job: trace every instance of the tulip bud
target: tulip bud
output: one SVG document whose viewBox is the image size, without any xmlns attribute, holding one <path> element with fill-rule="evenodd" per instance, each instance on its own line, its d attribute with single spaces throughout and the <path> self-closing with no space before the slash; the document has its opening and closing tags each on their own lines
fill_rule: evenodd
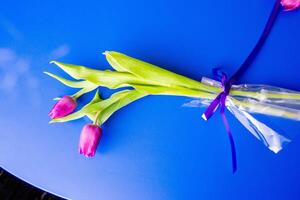
<svg viewBox="0 0 300 200">
<path fill-rule="evenodd" d="M 88 124 L 83 127 L 80 137 L 79 146 L 79 153 L 82 154 L 87 157 L 92 157 L 94 156 L 98 145 L 102 135 L 102 129 L 98 126 L 94 124 Z"/>
<path fill-rule="evenodd" d="M 281 3 L 285 10 L 286 11 L 294 10 L 300 7 L 300 0 L 281 0 Z"/>
<path fill-rule="evenodd" d="M 64 96 L 57 102 L 51 110 L 49 114 L 49 116 L 53 119 L 63 117 L 71 113 L 76 109 L 77 105 L 76 101 L 71 97 L 69 96 Z"/>
</svg>

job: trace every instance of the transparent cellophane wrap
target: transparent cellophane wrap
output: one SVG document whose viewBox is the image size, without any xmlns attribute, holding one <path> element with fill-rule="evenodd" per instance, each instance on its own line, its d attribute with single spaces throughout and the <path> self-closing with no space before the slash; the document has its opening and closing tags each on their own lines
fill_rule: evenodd
<svg viewBox="0 0 300 200">
<path fill-rule="evenodd" d="M 251 92 L 255 95 L 250 97 L 240 96 L 228 95 L 226 99 L 226 107 L 238 120 L 243 126 L 274 153 L 278 153 L 285 145 L 289 143 L 294 136 L 300 131 L 300 97 L 300 93 L 295 91 L 285 89 L 266 85 L 252 84 L 242 84 L 240 85 L 233 85 L 232 89 L 240 91 Z M 212 100 L 206 99 L 195 99 L 186 104 L 185 102 L 184 106 L 193 107 L 201 107 L 208 106 Z M 203 77 L 201 82 L 205 84 L 218 87 L 222 87 L 220 82 L 214 80 L 209 78 Z M 298 98 L 270 98 L 269 94 L 278 94 L 286 96 L 291 95 Z M 242 102 L 242 105 L 236 103 L 237 101 Z M 248 106 L 242 106 L 246 104 Z"/>
</svg>

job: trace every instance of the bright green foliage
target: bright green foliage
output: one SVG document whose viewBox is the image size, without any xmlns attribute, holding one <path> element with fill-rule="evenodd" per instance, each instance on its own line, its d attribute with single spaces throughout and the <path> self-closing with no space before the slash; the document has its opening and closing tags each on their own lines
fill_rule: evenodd
<svg viewBox="0 0 300 200">
<path fill-rule="evenodd" d="M 58 122 L 65 122 L 78 119 L 87 116 L 95 123 L 100 125 L 106 122 L 113 113 L 132 102 L 148 95 L 164 95 L 185 96 L 206 99 L 213 99 L 222 89 L 218 87 L 207 85 L 197 81 L 161 68 L 114 51 L 106 51 L 104 54 L 107 60 L 116 71 L 106 70 L 98 70 L 76 65 L 52 61 L 55 64 L 75 80 L 69 80 L 58 76 L 48 72 L 44 73 L 59 81 L 63 84 L 70 87 L 79 89 L 79 91 L 71 96 L 75 99 L 86 93 L 90 92 L 100 87 L 104 87 L 112 89 L 130 87 L 132 89 L 125 89 L 115 93 L 105 100 L 101 99 L 97 91 L 92 101 L 79 110 L 67 116 L 60 118 L 54 119 L 49 123 Z M 261 97 L 259 93 L 236 90 L 233 88 L 230 92 L 230 96 L 249 97 L 259 100 Z M 300 95 L 298 93 L 286 95 L 282 95 L 275 93 L 268 93 L 267 96 L 273 99 L 300 99 Z M 274 107 L 265 114 L 277 116 L 279 114 L 289 118 L 295 118 L 295 114 L 288 111 L 283 112 L 279 109 Z M 244 109 L 256 107 L 250 102 L 244 102 L 234 99 L 234 104 Z M 258 111 L 264 109 L 258 109 Z"/>
</svg>

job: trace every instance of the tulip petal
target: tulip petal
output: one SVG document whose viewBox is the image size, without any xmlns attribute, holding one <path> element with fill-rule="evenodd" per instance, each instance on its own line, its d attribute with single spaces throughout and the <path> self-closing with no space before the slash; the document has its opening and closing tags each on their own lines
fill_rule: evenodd
<svg viewBox="0 0 300 200">
<path fill-rule="evenodd" d="M 285 11 L 289 11 L 294 10 L 300 7 L 300 0 L 281 0 L 281 3 L 285 10 Z"/>
<path fill-rule="evenodd" d="M 65 96 L 59 100 L 54 106 L 51 110 L 49 114 L 49 116 L 53 119 L 62 117 L 66 116 L 71 113 L 76 109 L 77 105 L 76 101 L 71 97 L 67 96 Z"/>
<path fill-rule="evenodd" d="M 92 157 L 94 156 L 98 145 L 102 135 L 102 129 L 98 126 L 94 124 L 88 124 L 84 126 L 81 132 L 79 143 L 79 153 L 82 154 L 87 157 Z"/>
<path fill-rule="evenodd" d="M 74 120 L 84 117 L 86 114 L 87 116 L 85 109 L 86 108 L 91 105 L 100 101 L 102 101 L 102 99 L 100 98 L 98 90 L 97 90 L 95 94 L 93 99 L 80 110 L 74 113 L 68 115 L 64 117 L 54 119 L 49 122 L 50 123 L 65 122 Z"/>
</svg>

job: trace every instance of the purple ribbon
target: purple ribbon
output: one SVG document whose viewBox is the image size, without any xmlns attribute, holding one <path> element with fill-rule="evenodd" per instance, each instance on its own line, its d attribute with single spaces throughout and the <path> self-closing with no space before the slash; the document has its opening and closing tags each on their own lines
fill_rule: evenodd
<svg viewBox="0 0 300 200">
<path fill-rule="evenodd" d="M 235 173 L 237 169 L 236 151 L 234 141 L 229 124 L 225 114 L 226 100 L 227 97 L 229 93 L 231 85 L 229 81 L 228 83 L 227 75 L 226 74 L 222 72 L 221 82 L 223 90 L 222 92 L 217 95 L 217 96 L 211 103 L 203 114 L 202 117 L 203 118 L 206 120 L 208 120 L 215 112 L 220 105 L 220 113 L 224 124 L 227 131 L 228 136 L 230 141 L 232 157 L 232 163 L 233 173 Z"/>
<path fill-rule="evenodd" d="M 271 31 L 272 28 L 280 10 L 281 6 L 281 0 L 276 0 L 273 9 L 266 25 L 258 41 L 253 49 L 246 59 L 231 78 L 227 80 L 227 75 L 221 71 L 221 82 L 223 91 L 217 95 L 217 96 L 211 103 L 206 110 L 202 116 L 207 121 L 215 112 L 220 105 L 220 113 L 225 127 L 230 141 L 232 158 L 232 165 L 233 173 L 235 173 L 237 169 L 237 164 L 235 144 L 228 121 L 225 114 L 226 99 L 229 94 L 232 84 L 237 81 L 240 77 L 249 67 L 251 65 L 261 49 Z M 219 70 L 217 69 L 213 69 L 213 72 L 217 72 L 218 74 Z"/>
</svg>

